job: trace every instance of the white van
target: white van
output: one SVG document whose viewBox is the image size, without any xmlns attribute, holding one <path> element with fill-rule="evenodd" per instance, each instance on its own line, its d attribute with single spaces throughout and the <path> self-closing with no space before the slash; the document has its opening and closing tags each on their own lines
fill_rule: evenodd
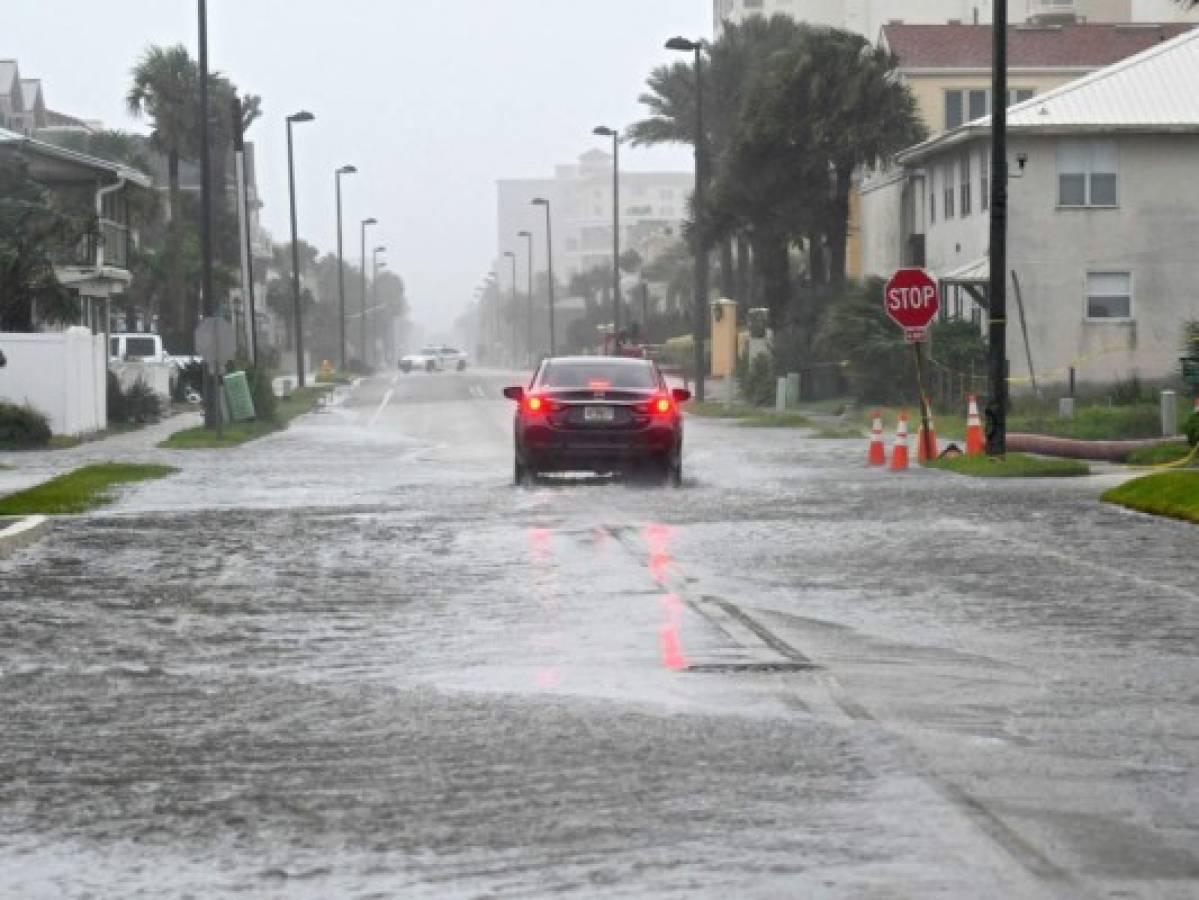
<svg viewBox="0 0 1199 900">
<path fill-rule="evenodd" d="M 148 333 L 115 333 L 110 335 L 110 359 L 114 361 L 168 362 L 169 358 L 164 349 L 160 335 Z"/>
</svg>

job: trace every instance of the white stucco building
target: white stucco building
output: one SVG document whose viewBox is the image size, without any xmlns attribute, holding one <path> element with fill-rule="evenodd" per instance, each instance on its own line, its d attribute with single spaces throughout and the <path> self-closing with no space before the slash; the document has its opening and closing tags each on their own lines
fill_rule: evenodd
<svg viewBox="0 0 1199 900">
<path fill-rule="evenodd" d="M 1069 366 L 1076 367 L 1081 382 L 1104 382 L 1134 374 L 1149 380 L 1176 374 L 1182 323 L 1199 318 L 1199 240 L 1194 229 L 1199 196 L 1199 31 L 1190 31 L 1135 56 L 1010 108 L 1009 127 L 1009 353 L 1014 378 L 1029 374 L 1019 317 L 1022 299 L 1034 367 L 1044 382 L 1062 381 Z M 990 119 L 985 117 L 942 134 L 899 155 L 899 168 L 892 176 L 904 194 L 903 213 L 889 237 L 897 259 L 915 243 L 923 244 L 924 263 L 945 285 L 945 313 L 985 318 L 989 247 Z"/>
<path fill-rule="evenodd" d="M 520 290 L 524 289 L 527 247 L 517 234 L 524 229 L 535 235 L 535 271 L 545 271 L 545 208 L 530 205 L 534 198 L 545 198 L 551 201 L 554 245 L 554 267 L 556 280 L 565 284 L 572 276 L 592 268 L 611 266 L 613 243 L 613 177 L 611 153 L 595 150 L 582 155 L 577 163 L 557 166 L 553 178 L 499 180 L 497 187 L 497 260 L 508 250 L 518 253 Z M 642 172 L 623 169 L 623 155 L 620 182 L 622 250 L 636 249 L 644 253 L 658 235 L 679 236 L 688 213 L 688 204 L 695 182 L 691 172 Z M 510 289 L 510 266 L 502 265 L 497 270 L 504 290 Z"/>
<path fill-rule="evenodd" d="M 874 42 L 882 26 L 888 22 L 902 22 L 910 24 L 986 23 L 991 21 L 992 4 L 986 0 L 714 0 L 714 33 L 718 38 L 725 21 L 740 22 L 751 16 L 785 14 L 807 23 L 853 31 Z M 1172 0 L 1013 0 L 1009 4 L 1009 21 L 1072 19 L 1095 22 L 1150 22 L 1199 21 L 1199 13 L 1182 11 Z"/>
</svg>

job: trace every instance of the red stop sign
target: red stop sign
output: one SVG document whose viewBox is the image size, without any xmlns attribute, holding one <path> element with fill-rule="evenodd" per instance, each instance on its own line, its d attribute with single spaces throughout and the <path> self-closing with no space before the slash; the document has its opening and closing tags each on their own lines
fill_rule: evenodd
<svg viewBox="0 0 1199 900">
<path fill-rule="evenodd" d="M 898 270 L 887 284 L 884 293 L 884 304 L 887 314 L 898 324 L 906 329 L 919 329 L 927 327 L 937 315 L 940 306 L 938 284 L 927 272 L 917 267 Z"/>
</svg>

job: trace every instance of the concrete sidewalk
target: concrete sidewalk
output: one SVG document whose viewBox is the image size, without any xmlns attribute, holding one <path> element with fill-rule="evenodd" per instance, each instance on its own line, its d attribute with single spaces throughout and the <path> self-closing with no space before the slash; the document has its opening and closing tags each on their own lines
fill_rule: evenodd
<svg viewBox="0 0 1199 900">
<path fill-rule="evenodd" d="M 73 448 L 18 452 L 0 452 L 0 496 L 26 489 L 61 474 L 86 465 L 103 462 L 177 462 L 177 454 L 157 448 L 158 444 L 175 432 L 201 425 L 203 420 L 202 413 L 190 412 L 170 417 L 140 430 L 118 434 L 99 440 L 89 441 Z"/>
</svg>

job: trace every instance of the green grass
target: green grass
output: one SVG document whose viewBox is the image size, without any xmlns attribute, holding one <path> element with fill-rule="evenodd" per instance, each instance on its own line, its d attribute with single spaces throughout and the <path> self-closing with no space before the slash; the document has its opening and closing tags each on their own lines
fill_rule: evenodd
<svg viewBox="0 0 1199 900">
<path fill-rule="evenodd" d="M 1090 466 L 1078 461 L 1034 456 L 1013 453 L 1000 460 L 984 456 L 947 458 L 924 464 L 928 467 L 973 477 L 1076 477 L 1090 474 Z"/>
<path fill-rule="evenodd" d="M 730 405 L 720 402 L 709 401 L 701 403 L 697 401 L 690 401 L 682 407 L 687 414 L 702 418 L 731 419 L 745 418 L 760 412 L 756 408 L 740 404 L 734 404 Z"/>
<path fill-rule="evenodd" d="M 1128 457 L 1128 464 L 1135 466 L 1152 466 L 1165 465 L 1186 459 L 1193 449 L 1185 442 L 1181 441 L 1135 451 Z M 1199 466 L 1199 461 L 1192 461 L 1190 466 Z"/>
<path fill-rule="evenodd" d="M 285 429 L 291 421 L 316 409 L 329 390 L 329 386 L 316 386 L 298 390 L 288 397 L 279 399 L 275 420 L 228 423 L 224 426 L 222 438 L 218 440 L 216 433 L 202 426 L 177 432 L 158 445 L 165 449 L 223 449 L 239 446 Z"/>
<path fill-rule="evenodd" d="M 1129 440 L 1161 437 L 1160 410 L 1158 404 L 1139 404 L 1130 406 L 1085 406 L 1077 408 L 1074 420 L 1062 420 L 1055 409 L 1045 409 L 1022 411 L 1018 408 L 1008 417 L 1008 429 L 1012 432 L 1023 432 L 1083 440 Z"/>
<path fill-rule="evenodd" d="M 101 464 L 88 466 L 58 477 L 30 489 L 0 498 L 0 516 L 79 514 L 94 509 L 112 501 L 110 489 L 118 485 L 168 477 L 179 470 L 172 467 L 154 465 Z"/>
<path fill-rule="evenodd" d="M 1150 475 L 1130 482 L 1106 492 L 1102 497 L 1103 501 L 1138 511 L 1199 524 L 1199 472 L 1189 471 L 1169 471 Z"/>
<path fill-rule="evenodd" d="M 815 438 L 829 440 L 840 440 L 861 439 L 866 437 L 865 431 L 848 427 L 825 427 L 820 429 L 812 436 Z"/>
<path fill-rule="evenodd" d="M 741 427 L 756 428 L 812 428 L 812 421 L 802 414 L 793 412 L 781 412 L 762 410 L 758 410 L 741 419 L 739 423 Z"/>
<path fill-rule="evenodd" d="M 47 446 L 50 449 L 71 449 L 80 446 L 84 441 L 80 438 L 75 436 L 61 435 L 54 435 Z"/>
<path fill-rule="evenodd" d="M 321 374 L 317 374 L 316 381 L 318 385 L 352 385 L 355 376 L 339 372 L 335 372 L 327 376 Z"/>
</svg>

